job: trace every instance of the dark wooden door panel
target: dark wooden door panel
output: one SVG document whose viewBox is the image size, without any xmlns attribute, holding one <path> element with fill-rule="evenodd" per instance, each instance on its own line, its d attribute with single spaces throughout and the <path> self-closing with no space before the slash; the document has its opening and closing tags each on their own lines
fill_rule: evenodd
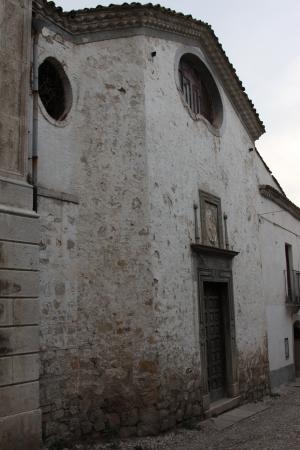
<svg viewBox="0 0 300 450">
<path fill-rule="evenodd" d="M 207 355 L 208 384 L 211 400 L 215 400 L 224 396 L 225 396 L 226 370 L 225 345 L 223 311 L 221 288 L 217 283 L 207 283 L 204 288 L 205 300 L 206 335 Z"/>
</svg>

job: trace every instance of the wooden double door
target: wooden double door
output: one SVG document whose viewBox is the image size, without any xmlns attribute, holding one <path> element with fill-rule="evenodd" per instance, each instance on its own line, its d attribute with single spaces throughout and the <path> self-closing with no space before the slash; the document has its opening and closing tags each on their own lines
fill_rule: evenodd
<svg viewBox="0 0 300 450">
<path fill-rule="evenodd" d="M 226 396 L 226 369 L 225 326 L 225 303 L 224 298 L 226 294 L 223 289 L 227 287 L 224 284 L 211 282 L 204 282 L 204 289 L 205 313 L 206 345 L 207 372 L 208 382 L 208 388 L 210 396 L 210 400 L 213 401 Z"/>
</svg>

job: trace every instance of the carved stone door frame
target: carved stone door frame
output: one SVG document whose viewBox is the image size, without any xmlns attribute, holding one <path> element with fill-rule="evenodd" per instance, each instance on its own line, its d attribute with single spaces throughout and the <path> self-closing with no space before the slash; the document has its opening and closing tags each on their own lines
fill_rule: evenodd
<svg viewBox="0 0 300 450">
<path fill-rule="evenodd" d="M 216 283 L 222 287 L 222 300 L 224 303 L 224 328 L 226 355 L 226 393 L 229 398 L 237 397 L 239 393 L 237 370 L 237 357 L 236 342 L 235 319 L 232 268 L 232 258 L 238 254 L 230 250 L 211 248 L 197 244 L 193 244 L 192 248 L 198 255 L 196 260 L 198 279 L 199 330 L 201 363 L 201 381 L 203 396 L 203 406 L 204 412 L 208 410 L 211 402 L 208 385 L 207 360 L 206 326 L 205 309 L 205 283 Z"/>
</svg>

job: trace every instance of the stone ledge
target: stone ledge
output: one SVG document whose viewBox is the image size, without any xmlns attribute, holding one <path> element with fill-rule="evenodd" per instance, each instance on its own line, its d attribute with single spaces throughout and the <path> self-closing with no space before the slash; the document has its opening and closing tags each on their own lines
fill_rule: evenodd
<svg viewBox="0 0 300 450">
<path fill-rule="evenodd" d="M 37 194 L 38 196 L 68 203 L 72 203 L 78 205 L 79 203 L 79 199 L 76 195 L 68 193 L 55 191 L 55 190 L 47 188 L 40 186 L 38 186 Z"/>
<path fill-rule="evenodd" d="M 206 411 L 205 412 L 205 418 L 208 418 L 217 416 L 223 413 L 239 406 L 240 402 L 240 396 L 236 396 L 238 397 L 230 398 L 224 398 L 220 400 L 213 402 L 210 404 L 210 408 Z"/>
</svg>

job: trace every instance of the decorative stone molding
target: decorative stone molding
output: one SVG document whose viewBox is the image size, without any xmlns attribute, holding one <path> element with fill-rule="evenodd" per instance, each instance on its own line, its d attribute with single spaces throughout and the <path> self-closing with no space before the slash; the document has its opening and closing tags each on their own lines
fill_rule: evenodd
<svg viewBox="0 0 300 450">
<path fill-rule="evenodd" d="M 203 409 L 205 414 L 209 411 L 212 399 L 211 400 L 208 384 L 207 357 L 206 326 L 205 291 L 204 287 L 206 282 L 223 285 L 222 301 L 224 306 L 225 327 L 224 332 L 224 336 L 226 348 L 226 385 L 227 397 L 238 399 L 239 394 L 238 377 L 238 367 L 236 343 L 235 318 L 234 307 L 232 268 L 232 258 L 238 254 L 220 248 L 218 252 L 211 252 L 208 247 L 194 244 L 191 248 L 197 253 L 198 291 L 199 319 L 199 329 L 200 349 L 202 373 L 201 379 L 203 398 Z"/>
<path fill-rule="evenodd" d="M 195 243 L 192 243 L 191 246 L 192 249 L 195 253 L 209 255 L 213 257 L 214 256 L 221 257 L 227 259 L 232 259 L 240 253 L 232 250 L 231 250 L 220 248 L 203 245 Z"/>
<path fill-rule="evenodd" d="M 77 43 L 95 40 L 95 34 L 105 33 L 105 37 L 109 40 L 108 32 L 125 31 L 130 34 L 140 34 L 142 29 L 144 34 L 161 32 L 174 35 L 178 38 L 187 38 L 199 42 L 209 58 L 234 106 L 253 141 L 257 140 L 266 130 L 252 102 L 247 95 L 244 88 L 226 54 L 211 27 L 204 22 L 160 6 L 151 4 L 143 5 L 136 3 L 119 5 L 101 6 L 91 9 L 85 9 L 76 11 L 64 12 L 61 7 L 56 7 L 54 2 L 47 2 L 47 0 L 33 0 L 34 19 L 56 26 L 64 33 L 68 34 L 70 39 Z M 97 39 L 102 39 L 99 35 Z"/>
<path fill-rule="evenodd" d="M 271 186 L 269 185 L 261 185 L 259 188 L 260 194 L 264 197 L 272 201 L 289 213 L 294 217 L 299 220 L 300 220 L 300 208 L 298 207 L 283 194 Z"/>
</svg>

